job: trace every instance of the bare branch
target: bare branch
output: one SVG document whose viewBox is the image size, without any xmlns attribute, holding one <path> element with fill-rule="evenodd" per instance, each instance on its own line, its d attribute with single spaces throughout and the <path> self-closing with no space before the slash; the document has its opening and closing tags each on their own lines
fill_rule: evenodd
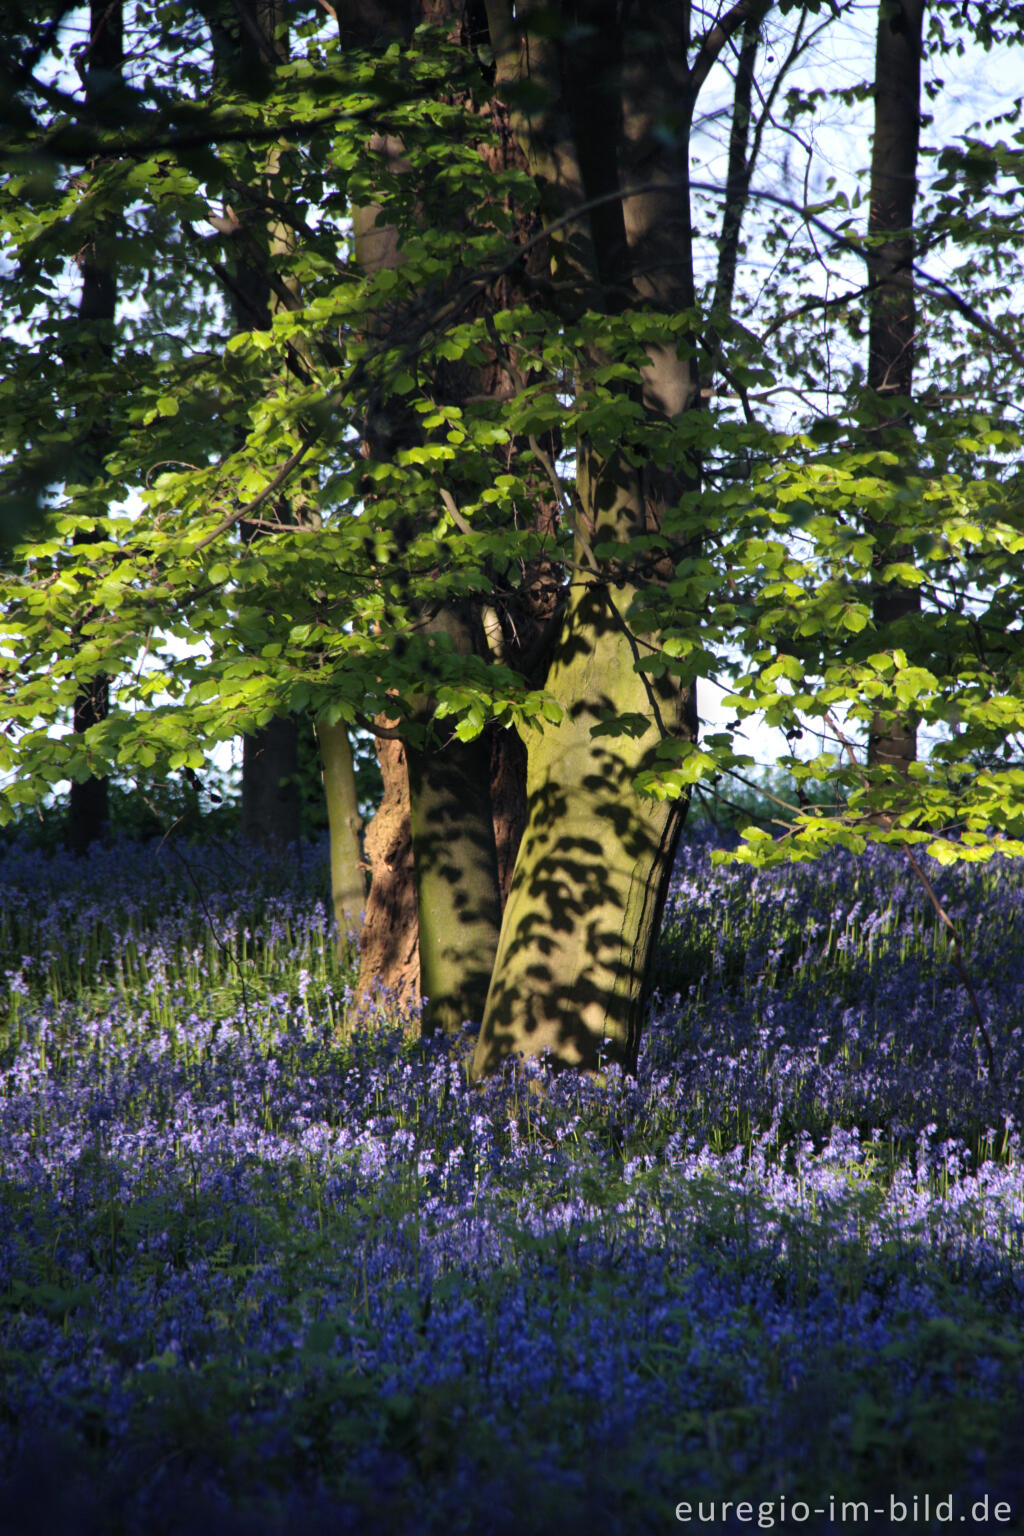
<svg viewBox="0 0 1024 1536">
<path fill-rule="evenodd" d="M 703 85 L 711 69 L 731 37 L 748 22 L 757 26 L 771 7 L 771 0 L 739 0 L 711 27 L 700 42 L 697 54 L 689 73 L 691 88 L 694 98 Z"/>
</svg>

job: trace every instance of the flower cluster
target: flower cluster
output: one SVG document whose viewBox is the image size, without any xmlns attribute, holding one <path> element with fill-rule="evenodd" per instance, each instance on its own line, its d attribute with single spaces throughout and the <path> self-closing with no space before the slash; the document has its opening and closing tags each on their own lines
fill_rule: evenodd
<svg viewBox="0 0 1024 1536">
<path fill-rule="evenodd" d="M 116 850 L 84 864 L 12 850 L 3 855 L 0 966 L 6 974 L 0 1077 L 0 1504 L 11 1532 L 545 1531 L 667 1530 L 680 1497 L 811 1497 L 918 1488 L 990 1492 L 1024 1509 L 1017 1449 L 1024 1366 L 1024 1185 L 1018 1139 L 1024 975 L 1024 871 L 1013 864 L 935 871 L 937 893 L 961 934 L 999 1069 L 988 1073 L 942 927 L 911 874 L 885 852 L 763 873 L 712 866 L 698 840 L 681 857 L 665 921 L 652 1014 L 636 1077 L 553 1075 L 535 1061 L 471 1089 L 464 1068 L 471 1042 L 418 1041 L 385 1007 L 357 1019 L 328 926 L 322 851 L 264 873 L 239 850 Z"/>
</svg>

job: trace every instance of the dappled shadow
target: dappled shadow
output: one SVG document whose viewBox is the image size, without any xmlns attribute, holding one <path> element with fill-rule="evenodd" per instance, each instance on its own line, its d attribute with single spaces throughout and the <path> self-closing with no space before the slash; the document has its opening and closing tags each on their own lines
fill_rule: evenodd
<svg viewBox="0 0 1024 1536">
<path fill-rule="evenodd" d="M 428 1000 L 424 1016 L 425 1028 L 457 1031 L 466 1019 L 481 1019 L 499 937 L 501 910 L 497 855 L 489 788 L 489 744 L 482 737 L 473 742 L 408 751 L 412 836 L 420 930 L 421 987 Z"/>
<path fill-rule="evenodd" d="M 693 694 L 671 675 L 654 678 L 638 670 L 638 642 L 626 623 L 631 591 L 596 583 L 574 589 L 546 684 L 563 709 L 562 719 L 529 741 L 527 822 L 506 909 L 472 1069 L 475 1078 L 491 1072 L 509 1055 L 549 1053 L 556 1065 L 596 1068 L 613 1061 L 630 1070 L 635 1066 L 654 944 L 686 802 L 642 799 L 632 787 L 637 774 L 650 767 L 663 737 L 692 737 L 697 729 Z M 623 720 L 640 723 L 641 734 L 592 735 L 594 729 Z"/>
<path fill-rule="evenodd" d="M 592 745 L 590 757 L 604 771 L 584 775 L 578 783 L 549 781 L 535 789 L 488 997 L 484 1024 L 473 1062 L 474 1077 L 493 1071 L 509 1054 L 550 1052 L 555 1062 L 597 1069 L 605 1061 L 635 1066 L 652 950 L 682 817 L 679 804 L 641 802 L 631 789 L 632 766 L 616 753 Z"/>
</svg>

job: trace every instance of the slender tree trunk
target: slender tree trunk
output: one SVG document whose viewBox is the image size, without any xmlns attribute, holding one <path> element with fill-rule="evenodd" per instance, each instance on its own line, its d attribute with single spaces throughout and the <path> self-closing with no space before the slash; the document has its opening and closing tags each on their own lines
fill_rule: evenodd
<svg viewBox="0 0 1024 1536">
<path fill-rule="evenodd" d="M 243 737 L 241 815 L 242 835 L 263 845 L 283 847 L 298 844 L 301 834 L 301 799 L 297 787 L 299 732 L 297 719 L 282 715 Z M 287 248 L 287 232 L 266 212 L 255 186 L 249 207 L 242 200 L 211 220 L 229 242 L 230 298 L 236 331 L 268 329 L 281 302 L 270 281 L 270 261 Z M 256 94 L 278 65 L 288 60 L 289 48 L 284 0 L 207 0 L 203 8 L 214 40 L 215 70 L 231 80 L 237 88 Z M 271 149 L 264 174 L 269 183 L 275 174 L 276 153 Z M 259 530 L 243 524 L 239 532 L 246 541 L 259 537 Z M 282 503 L 275 509 L 282 521 L 290 518 L 292 509 Z"/>
<path fill-rule="evenodd" d="M 116 315 L 117 283 L 110 228 L 101 229 L 82 259 L 83 284 L 79 310 L 79 328 L 81 343 L 97 347 L 108 361 L 113 356 L 112 331 Z M 79 67 L 83 69 L 86 106 L 95 107 L 96 99 L 120 83 L 123 67 L 123 21 L 121 0 L 91 0 L 89 18 L 89 45 Z M 109 830 L 109 802 L 107 777 L 93 776 L 71 784 L 67 832 L 68 845 L 75 854 L 83 854 L 93 842 L 106 840 Z M 109 679 L 102 673 L 84 681 L 73 706 L 73 730 L 80 735 L 106 718 L 109 708 Z M 90 426 L 86 450 L 88 476 L 98 471 L 104 427 L 100 418 Z"/>
<path fill-rule="evenodd" d="M 361 842 L 362 820 L 359 810 L 352 747 L 347 727 L 342 720 L 331 725 L 321 721 L 317 727 L 329 826 L 332 894 L 338 934 L 339 952 L 345 948 L 349 938 L 359 932 L 366 900 L 366 879 Z"/>
<path fill-rule="evenodd" d="M 727 173 L 715 286 L 711 304 L 710 319 L 705 342 L 707 384 L 711 384 L 722 363 L 723 346 L 717 327 L 732 314 L 743 221 L 748 203 L 753 160 L 749 145 L 755 68 L 760 36 L 760 20 L 752 15 L 744 25 L 734 84 Z"/>
<path fill-rule="evenodd" d="M 910 417 L 898 407 L 912 395 L 916 330 L 913 226 L 920 125 L 920 79 L 924 0 L 881 0 L 878 22 L 875 85 L 875 125 L 871 171 L 869 234 L 872 238 L 868 377 L 879 415 L 875 438 L 879 448 L 892 442 L 906 451 Z M 916 756 L 916 726 L 911 714 L 876 714 L 871 721 L 868 742 L 868 766 L 889 768 L 904 776 Z M 918 590 L 878 579 L 874 582 L 873 613 L 876 628 L 888 632 L 887 646 L 901 643 L 901 630 L 911 639 L 913 623 L 921 608 Z M 912 551 L 898 542 L 898 533 L 884 524 L 876 525 L 876 567 L 912 560 Z"/>
</svg>

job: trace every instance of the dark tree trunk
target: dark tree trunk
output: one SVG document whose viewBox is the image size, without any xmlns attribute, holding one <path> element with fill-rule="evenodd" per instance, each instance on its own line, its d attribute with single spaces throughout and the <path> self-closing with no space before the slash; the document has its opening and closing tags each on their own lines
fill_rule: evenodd
<svg viewBox="0 0 1024 1536">
<path fill-rule="evenodd" d="M 77 855 L 84 854 L 93 843 L 106 841 L 109 833 L 109 806 L 108 781 L 106 777 L 93 775 L 83 780 L 72 783 L 70 789 L 67 840 L 69 849 Z M 109 681 L 100 673 L 76 696 L 72 725 L 76 733 L 83 734 L 92 726 L 106 718 L 109 708 Z"/>
<path fill-rule="evenodd" d="M 711 384 L 722 362 L 722 343 L 717 328 L 732 314 L 743 221 L 747 208 L 754 157 L 749 146 L 754 78 L 760 32 L 758 18 L 750 17 L 744 26 L 734 82 L 727 174 L 714 294 L 711 303 L 710 320 L 705 344 L 707 384 Z"/>
<path fill-rule="evenodd" d="M 117 283 L 110 224 L 98 229 L 82 260 L 82 291 L 79 310 L 79 341 L 82 346 L 97 348 L 107 362 L 113 356 L 113 327 L 116 315 Z M 91 0 L 89 19 L 89 44 L 78 66 L 83 71 L 86 106 L 95 107 L 98 98 L 120 84 L 123 66 L 123 21 L 121 0 Z M 68 845 L 75 854 L 83 854 L 92 843 L 105 840 L 109 832 L 109 799 L 107 777 L 93 776 L 71 784 L 67 830 Z M 106 718 L 109 708 L 109 679 L 99 674 L 84 680 L 74 703 L 73 730 L 81 735 Z M 105 430 L 102 417 L 95 417 L 88 428 L 84 449 L 84 473 L 90 478 L 100 467 Z"/>
<path fill-rule="evenodd" d="M 297 786 L 300 723 L 293 717 L 281 716 L 243 738 L 242 779 L 242 834 L 264 845 L 296 845 L 301 835 L 301 800 Z M 273 70 L 290 56 L 284 0 L 207 0 L 204 10 L 214 42 L 215 72 L 231 80 L 236 88 L 257 95 Z M 270 261 L 283 247 L 284 235 L 266 211 L 260 190 L 253 186 L 250 205 L 246 207 L 243 193 L 223 218 L 212 220 L 225 236 L 229 247 L 230 299 L 236 331 L 269 329 L 280 301 L 269 279 Z M 260 536 L 259 530 L 242 523 L 240 534 L 246 542 Z M 283 521 L 290 520 L 291 508 L 280 502 L 274 512 Z"/>
<path fill-rule="evenodd" d="M 514 869 L 526 823 L 526 778 L 527 756 L 525 747 L 517 732 L 511 729 L 492 728 L 485 738 L 490 744 L 488 768 L 500 897 L 502 912 L 508 900 Z"/>
<path fill-rule="evenodd" d="M 892 443 L 905 453 L 910 446 L 908 413 L 900 408 L 912 395 L 916 330 L 913 227 L 920 126 L 920 82 L 924 0 L 881 0 L 878 23 L 875 86 L 875 125 L 871 172 L 869 235 L 871 239 L 868 383 L 879 419 L 874 438 L 879 447 Z M 869 727 L 868 764 L 905 775 L 916 756 L 916 726 L 911 714 L 876 714 Z M 918 589 L 877 580 L 873 596 L 873 614 L 876 628 L 887 632 L 883 649 L 911 640 L 914 621 L 921 609 Z M 910 562 L 913 552 L 899 543 L 898 531 L 883 523 L 875 525 L 877 571 L 894 562 Z"/>
<path fill-rule="evenodd" d="M 241 822 L 242 836 L 265 845 L 291 846 L 299 841 L 301 833 L 301 803 L 298 788 L 298 734 L 296 722 L 289 718 L 277 718 L 243 739 Z"/>
</svg>

